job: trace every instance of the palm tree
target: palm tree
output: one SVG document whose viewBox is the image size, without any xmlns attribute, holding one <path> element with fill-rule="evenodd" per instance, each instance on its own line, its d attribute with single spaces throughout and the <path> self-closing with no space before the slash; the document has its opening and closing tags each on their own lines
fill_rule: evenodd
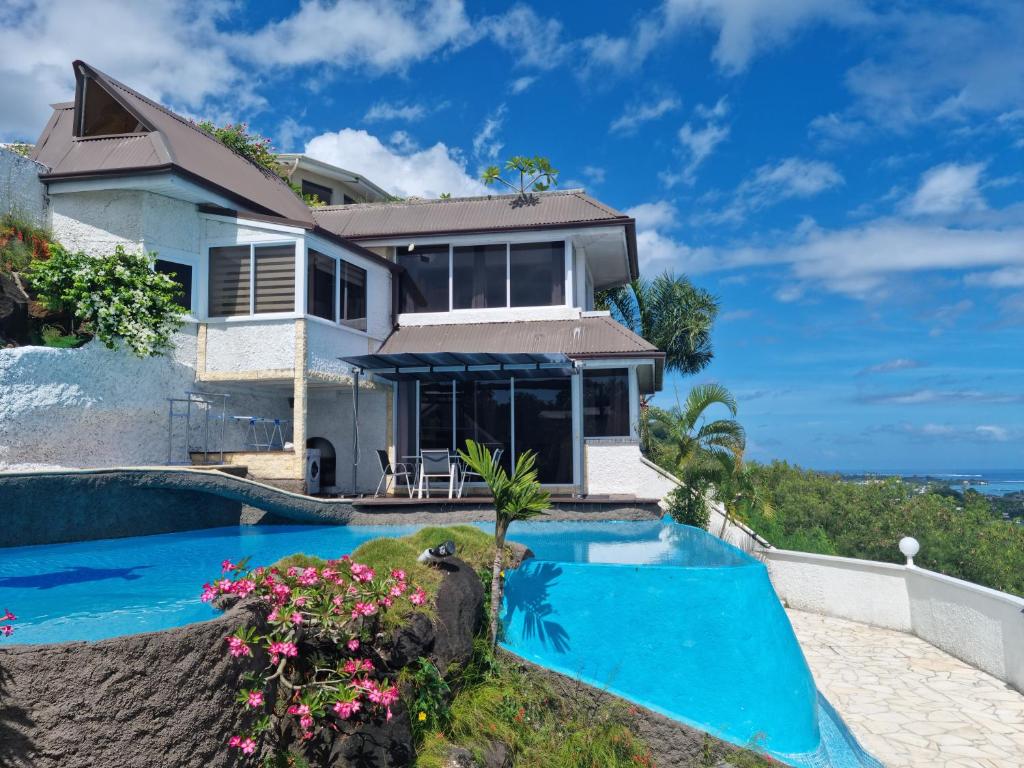
<svg viewBox="0 0 1024 768">
<path fill-rule="evenodd" d="M 737 407 L 735 399 L 727 389 L 719 384 L 711 383 L 693 387 L 684 401 L 667 410 L 653 407 L 649 409 L 648 428 L 654 447 L 656 460 L 678 476 L 683 484 L 684 503 L 688 519 L 704 518 L 709 494 L 742 465 L 742 458 L 745 447 L 745 433 L 743 427 L 733 418 L 708 420 L 705 413 L 714 405 L 724 406 L 732 417 L 736 417 Z"/>
<path fill-rule="evenodd" d="M 498 616 L 502 595 L 502 570 L 505 541 L 508 529 L 512 522 L 528 519 L 545 513 L 550 506 L 550 494 L 540 487 L 536 466 L 536 454 L 528 449 L 517 456 L 511 477 L 498 462 L 494 462 L 490 449 L 471 440 L 466 440 L 466 451 L 459 450 L 459 454 L 470 470 L 479 474 L 487 485 L 492 495 L 495 509 L 495 553 L 492 570 L 490 617 L 490 637 L 492 646 L 496 644 L 498 633 Z"/>
<path fill-rule="evenodd" d="M 615 319 L 666 353 L 665 370 L 689 374 L 698 372 L 707 366 L 713 357 L 711 330 L 719 309 L 718 299 L 704 289 L 696 287 L 685 276 L 677 276 L 666 272 L 651 281 L 639 278 L 624 286 L 599 293 L 596 298 L 597 308 L 609 310 Z"/>
</svg>

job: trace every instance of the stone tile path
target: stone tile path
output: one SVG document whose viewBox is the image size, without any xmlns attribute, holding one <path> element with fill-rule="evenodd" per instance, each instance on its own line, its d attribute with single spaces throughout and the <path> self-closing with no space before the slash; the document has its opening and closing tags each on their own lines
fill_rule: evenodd
<svg viewBox="0 0 1024 768">
<path fill-rule="evenodd" d="M 1024 768 L 1024 696 L 991 676 L 964 663 L 913 636 L 844 620 L 797 611 L 787 611 L 818 685 L 866 749 L 889 767 L 952 768 Z"/>
</svg>

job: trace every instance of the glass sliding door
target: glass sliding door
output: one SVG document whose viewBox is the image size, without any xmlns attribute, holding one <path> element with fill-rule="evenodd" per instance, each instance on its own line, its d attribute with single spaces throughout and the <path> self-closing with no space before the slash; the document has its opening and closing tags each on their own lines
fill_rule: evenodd
<svg viewBox="0 0 1024 768">
<path fill-rule="evenodd" d="M 454 446 L 453 439 L 453 382 L 433 382 L 421 381 L 420 385 L 419 416 L 419 450 L 452 450 Z"/>
<path fill-rule="evenodd" d="M 571 377 L 553 379 L 515 379 L 515 450 L 518 455 L 526 450 L 533 450 L 537 455 L 538 474 L 540 482 L 550 484 L 571 485 L 573 481 L 573 438 Z"/>
<path fill-rule="evenodd" d="M 474 381 L 457 383 L 456 392 L 456 447 L 464 451 L 467 438 L 485 446 L 493 453 L 498 449 L 502 450 L 502 463 L 508 470 L 511 465 L 511 388 L 509 380 L 499 381 Z"/>
</svg>

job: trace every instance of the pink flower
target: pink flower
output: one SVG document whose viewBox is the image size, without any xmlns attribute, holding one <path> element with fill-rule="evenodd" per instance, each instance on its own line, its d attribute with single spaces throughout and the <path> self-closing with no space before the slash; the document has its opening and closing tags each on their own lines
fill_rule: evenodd
<svg viewBox="0 0 1024 768">
<path fill-rule="evenodd" d="M 367 582 L 372 581 L 375 577 L 375 573 L 371 567 L 358 563 L 353 563 L 350 567 L 350 571 L 354 579 L 361 582 Z"/>
<path fill-rule="evenodd" d="M 350 652 L 354 652 L 358 651 L 360 646 L 360 642 L 358 638 L 354 638 L 348 641 L 347 646 Z"/>
<path fill-rule="evenodd" d="M 203 590 L 200 598 L 202 602 L 207 603 L 212 601 L 218 594 L 216 589 L 208 583 L 203 585 Z"/>
<path fill-rule="evenodd" d="M 260 691 L 249 691 L 247 703 L 250 707 L 257 708 L 263 705 L 264 701 L 264 694 Z"/>
<path fill-rule="evenodd" d="M 382 607 L 389 608 L 393 605 L 393 601 L 391 597 L 386 597 L 378 601 Z"/>
<path fill-rule="evenodd" d="M 5 608 L 4 615 L 0 619 L 0 621 L 13 621 L 18 618 L 9 610 Z"/>
<path fill-rule="evenodd" d="M 234 589 L 234 583 L 229 579 L 222 579 L 215 582 L 214 587 L 220 592 L 224 594 L 231 594 Z"/>
<path fill-rule="evenodd" d="M 354 700 L 349 702 L 338 702 L 334 704 L 333 710 L 338 717 L 342 719 L 347 719 L 362 709 L 359 700 Z"/>
<path fill-rule="evenodd" d="M 306 567 L 301 573 L 298 578 L 299 583 L 305 586 L 311 586 L 316 584 L 319 580 L 319 576 L 315 567 Z"/>
<path fill-rule="evenodd" d="M 299 625 L 304 621 L 303 616 L 301 612 L 293 612 L 291 615 L 290 620 L 292 624 Z"/>
<path fill-rule="evenodd" d="M 239 747 L 244 754 L 248 755 L 253 754 L 256 748 L 256 744 L 255 740 L 251 738 L 247 738 L 240 743 Z"/>
<path fill-rule="evenodd" d="M 391 588 L 389 594 L 393 597 L 399 597 L 406 591 L 407 587 L 406 582 L 400 582 Z"/>
<path fill-rule="evenodd" d="M 296 606 L 301 607 L 305 606 L 307 602 L 307 598 L 303 596 L 300 596 L 293 601 Z"/>
<path fill-rule="evenodd" d="M 370 603 L 357 602 L 353 610 L 351 615 L 353 619 L 358 618 L 361 616 L 370 616 L 376 613 L 377 609 L 376 606 Z"/>
<path fill-rule="evenodd" d="M 229 747 L 235 748 L 239 747 L 242 741 L 242 736 L 234 735 L 229 738 L 228 743 Z"/>
<path fill-rule="evenodd" d="M 229 559 L 226 559 L 221 562 L 222 573 L 226 573 L 232 570 L 236 567 Z"/>
<path fill-rule="evenodd" d="M 268 614 L 267 619 L 268 621 L 273 622 L 277 621 L 279 613 L 278 607 L 276 607 Z"/>
<path fill-rule="evenodd" d="M 0 628 L 0 635 L 6 637 L 10 637 L 13 633 L 15 629 L 12 625 L 6 625 Z"/>
<path fill-rule="evenodd" d="M 309 730 L 313 724 L 314 720 L 311 714 L 309 706 L 304 704 L 292 705 L 288 710 L 288 714 L 297 715 L 300 717 L 300 726 L 305 730 Z"/>
<path fill-rule="evenodd" d="M 233 593 L 243 597 L 248 595 L 256 589 L 256 583 L 249 579 L 242 579 L 234 583 Z"/>
<path fill-rule="evenodd" d="M 289 642 L 282 642 L 278 641 L 271 644 L 268 650 L 271 655 L 271 663 L 276 664 L 280 661 L 280 656 L 289 657 L 294 657 L 298 655 L 298 650 L 296 644 Z"/>
<path fill-rule="evenodd" d="M 391 572 L 391 576 L 400 582 L 406 581 L 406 574 L 404 570 L 396 569 Z"/>
<path fill-rule="evenodd" d="M 251 656 L 251 649 L 242 639 L 236 636 L 230 636 L 226 638 L 229 645 L 229 652 L 233 657 L 247 656 Z"/>
<path fill-rule="evenodd" d="M 426 594 L 422 588 L 417 588 L 415 592 L 410 596 L 410 602 L 414 605 L 418 606 L 423 605 L 426 601 Z"/>
</svg>

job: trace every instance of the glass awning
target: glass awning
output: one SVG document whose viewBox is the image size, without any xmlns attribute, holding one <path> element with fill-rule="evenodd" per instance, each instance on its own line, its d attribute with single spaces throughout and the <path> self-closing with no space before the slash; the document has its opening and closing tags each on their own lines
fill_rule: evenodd
<svg viewBox="0 0 1024 768">
<path fill-rule="evenodd" d="M 444 352 L 440 353 L 411 353 L 377 354 L 343 357 L 342 361 L 368 374 L 390 381 L 418 380 L 425 381 L 457 381 L 506 379 L 512 376 L 519 378 L 548 378 L 572 375 L 575 371 L 573 361 L 562 353 L 466 353 Z"/>
</svg>

